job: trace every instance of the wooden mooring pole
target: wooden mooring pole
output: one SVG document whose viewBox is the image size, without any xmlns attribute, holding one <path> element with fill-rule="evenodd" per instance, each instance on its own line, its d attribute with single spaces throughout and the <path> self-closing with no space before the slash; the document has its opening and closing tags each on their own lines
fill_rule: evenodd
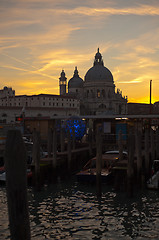
<svg viewBox="0 0 159 240">
<path fill-rule="evenodd" d="M 26 151 L 25 147 L 20 131 L 16 130 L 9 130 L 7 136 L 5 151 L 5 158 L 6 180 L 6 186 L 8 206 L 9 220 L 9 224 L 11 236 L 11 240 L 31 240 L 30 232 L 30 228 L 28 208 L 27 193 L 27 164 Z"/>
<path fill-rule="evenodd" d="M 63 127 L 61 125 L 60 134 L 60 141 L 61 151 L 62 153 L 65 149 L 65 131 Z"/>
<path fill-rule="evenodd" d="M 150 167 L 151 167 L 153 162 L 155 159 L 155 136 L 154 131 L 151 127 L 150 132 L 150 136 L 151 150 L 151 163 Z"/>
<path fill-rule="evenodd" d="M 101 178 L 102 162 L 102 141 L 101 128 L 101 124 L 97 124 L 96 129 L 96 182 L 97 192 L 97 196 L 100 197 L 101 195 Z"/>
<path fill-rule="evenodd" d="M 128 136 L 128 158 L 127 175 L 127 191 L 128 197 L 132 197 L 133 195 L 134 179 L 134 160 L 135 144 L 135 138 L 134 134 L 130 131 L 129 135 Z"/>
<path fill-rule="evenodd" d="M 50 127 L 48 130 L 48 146 L 47 144 L 48 152 L 48 157 L 51 157 L 52 145 L 52 130 Z"/>
<path fill-rule="evenodd" d="M 40 191 L 41 186 L 40 171 L 40 133 L 35 130 L 33 132 L 33 163 L 35 166 L 35 172 L 34 170 L 35 177 L 34 175 L 35 179 L 35 189 L 38 191 Z"/>
<path fill-rule="evenodd" d="M 119 155 L 119 161 L 122 161 L 123 159 L 123 145 L 122 136 L 122 132 L 120 129 L 118 136 L 118 141 Z"/>
<path fill-rule="evenodd" d="M 71 156 L 72 158 L 71 153 L 71 135 L 69 130 L 68 128 L 67 135 L 67 155 L 68 161 L 67 159 L 68 172 L 72 171 L 71 170 Z"/>
<path fill-rule="evenodd" d="M 72 131 L 72 143 L 73 149 L 75 149 L 76 143 L 76 137 L 75 132 L 75 128 L 73 126 Z"/>
<path fill-rule="evenodd" d="M 53 130 L 53 145 L 52 143 L 53 147 L 53 156 L 52 165 L 53 169 L 55 169 L 57 164 L 57 132 L 55 127 Z"/>
<path fill-rule="evenodd" d="M 93 133 L 91 128 L 90 127 L 88 133 L 88 137 L 89 151 L 89 155 L 92 156 L 93 150 L 92 151 L 93 137 Z"/>
<path fill-rule="evenodd" d="M 150 171 L 150 164 L 149 157 L 150 159 L 149 148 L 149 128 L 145 128 L 145 137 L 144 152 L 145 154 L 144 155 L 145 163 L 144 161 L 145 165 L 144 163 L 145 167 L 145 180 L 148 180 Z"/>
<path fill-rule="evenodd" d="M 137 130 L 136 133 L 136 147 L 137 163 L 137 182 L 139 187 L 143 186 L 142 185 L 142 180 L 141 176 L 142 172 L 142 132 L 139 130 Z"/>
<path fill-rule="evenodd" d="M 156 159 L 159 159 L 159 127 L 156 131 L 156 145 L 155 143 L 156 147 Z"/>
</svg>

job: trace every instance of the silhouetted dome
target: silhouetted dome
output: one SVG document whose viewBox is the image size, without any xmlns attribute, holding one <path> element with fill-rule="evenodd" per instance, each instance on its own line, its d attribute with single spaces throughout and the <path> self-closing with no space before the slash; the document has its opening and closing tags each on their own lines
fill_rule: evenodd
<svg viewBox="0 0 159 240">
<path fill-rule="evenodd" d="M 85 81 L 87 82 L 89 81 L 90 83 L 90 81 L 94 82 L 98 81 L 96 82 L 112 82 L 113 84 L 114 80 L 113 82 L 113 77 L 110 71 L 106 67 L 98 65 L 96 65 L 89 69 L 85 76 Z"/>
<path fill-rule="evenodd" d="M 68 84 L 68 88 L 82 88 L 83 86 L 83 79 L 79 77 L 78 71 L 76 66 L 75 69 L 73 77 L 69 80 Z"/>
<path fill-rule="evenodd" d="M 103 60 L 102 61 L 102 56 L 99 52 L 99 48 L 98 47 L 98 52 L 96 53 L 94 62 L 94 66 L 88 70 L 85 76 L 85 81 L 88 82 L 110 82 L 114 83 L 112 74 L 109 70 L 108 68 L 104 67 Z"/>
</svg>

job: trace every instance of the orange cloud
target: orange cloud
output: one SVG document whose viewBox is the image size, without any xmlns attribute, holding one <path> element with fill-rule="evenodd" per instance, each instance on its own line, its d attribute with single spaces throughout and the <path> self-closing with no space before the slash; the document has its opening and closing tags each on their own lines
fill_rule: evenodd
<svg viewBox="0 0 159 240">
<path fill-rule="evenodd" d="M 145 16 L 143 15 L 158 16 L 159 14 L 159 7 L 155 6 L 145 5 L 140 5 L 139 7 L 121 8 L 109 8 L 111 7 L 105 8 L 99 8 L 83 7 L 79 7 L 72 9 L 67 9 L 49 10 L 61 14 L 77 14 L 89 16 L 96 16 L 105 14 L 110 15 L 138 15 Z"/>
</svg>

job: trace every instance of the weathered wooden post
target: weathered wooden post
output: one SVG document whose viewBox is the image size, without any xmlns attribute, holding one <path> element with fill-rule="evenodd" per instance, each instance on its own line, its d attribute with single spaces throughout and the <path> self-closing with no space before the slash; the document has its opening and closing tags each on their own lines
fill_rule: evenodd
<svg viewBox="0 0 159 240">
<path fill-rule="evenodd" d="M 127 193 L 129 197 L 132 197 L 133 196 L 133 192 L 134 178 L 134 160 L 135 144 L 135 137 L 133 133 L 132 134 L 132 129 L 130 129 L 130 132 L 128 136 L 128 158 L 127 175 Z"/>
<path fill-rule="evenodd" d="M 76 128 L 72 127 L 72 143 L 73 147 L 72 145 L 73 149 L 75 149 L 75 140 L 76 142 L 75 133 L 75 129 Z"/>
<path fill-rule="evenodd" d="M 61 152 L 63 152 L 65 148 L 65 134 L 64 129 L 61 125 L 60 137 L 60 141 L 61 145 L 60 143 L 61 147 Z"/>
<path fill-rule="evenodd" d="M 67 160 L 68 172 L 72 171 L 71 170 L 71 136 L 70 131 L 68 128 L 67 135 L 67 154 L 68 162 Z"/>
<path fill-rule="evenodd" d="M 139 184 L 139 188 L 141 185 L 141 181 L 142 165 L 142 134 L 140 130 L 137 130 L 136 133 L 136 147 L 137 163 L 137 181 Z"/>
<path fill-rule="evenodd" d="M 40 175 L 40 133 L 35 130 L 33 132 L 33 151 L 32 155 L 33 159 L 33 163 L 35 167 L 35 168 L 34 171 L 35 169 L 34 175 L 35 173 L 35 187 L 38 192 L 40 189 L 41 182 Z"/>
<path fill-rule="evenodd" d="M 48 130 L 48 147 L 47 145 L 48 149 L 48 157 L 51 157 L 52 145 L 52 130 L 50 127 Z"/>
<path fill-rule="evenodd" d="M 119 155 L 119 161 L 122 161 L 123 159 L 123 148 L 122 135 L 122 130 L 120 130 L 118 136 L 118 141 Z"/>
<path fill-rule="evenodd" d="M 102 162 L 102 141 L 101 128 L 101 124 L 97 124 L 96 129 L 96 182 L 97 192 L 97 196 L 100 197 L 101 195 L 101 178 Z"/>
<path fill-rule="evenodd" d="M 118 147 L 119 151 L 119 161 L 123 160 L 123 145 L 122 134 L 122 130 L 119 130 L 118 135 L 116 135 L 116 143 Z M 121 176 L 123 176 L 122 172 L 121 171 L 123 170 L 115 170 L 115 175 L 114 186 L 116 190 L 120 190 L 121 186 Z"/>
<path fill-rule="evenodd" d="M 31 240 L 30 232 L 30 228 L 28 208 L 27 193 L 27 162 L 26 151 L 25 147 L 20 131 L 16 130 L 9 130 L 7 136 L 5 151 L 5 158 L 6 180 L 6 185 L 8 205 L 9 220 L 9 224 L 11 236 L 11 240 Z"/>
<path fill-rule="evenodd" d="M 156 159 L 159 159 L 159 127 L 156 131 Z"/>
<path fill-rule="evenodd" d="M 151 164 L 150 168 L 151 167 L 153 162 L 155 159 L 155 137 L 154 132 L 152 128 L 150 128 L 150 136 L 151 146 L 150 144 L 151 148 L 151 163 L 150 166 Z"/>
<path fill-rule="evenodd" d="M 93 152 L 92 149 L 93 135 L 92 130 L 90 127 L 88 133 L 88 138 L 89 150 L 89 154 L 91 157 Z"/>
<path fill-rule="evenodd" d="M 53 169 L 55 169 L 57 165 L 57 134 L 56 129 L 54 126 L 53 133 L 53 159 L 52 157 L 53 161 L 52 159 L 52 165 Z"/>
<path fill-rule="evenodd" d="M 146 179 L 144 180 L 147 180 L 149 176 L 149 166 L 150 168 L 149 159 L 149 128 L 145 128 L 145 140 L 144 151 L 145 155 L 144 153 L 145 157 L 144 156 L 145 160 L 145 165 L 144 163 L 145 167 L 145 177 Z"/>
</svg>

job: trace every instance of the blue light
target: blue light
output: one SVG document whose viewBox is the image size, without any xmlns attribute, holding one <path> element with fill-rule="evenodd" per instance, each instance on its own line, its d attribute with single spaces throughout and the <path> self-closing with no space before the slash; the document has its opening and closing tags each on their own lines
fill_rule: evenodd
<svg viewBox="0 0 159 240">
<path fill-rule="evenodd" d="M 86 126 L 85 121 L 79 118 L 80 117 L 73 116 L 71 117 L 64 122 L 64 126 L 66 130 L 66 133 L 69 129 L 70 133 L 72 139 L 73 135 L 73 130 L 75 133 L 75 138 L 76 140 L 80 140 L 84 135 L 86 131 Z"/>
</svg>

